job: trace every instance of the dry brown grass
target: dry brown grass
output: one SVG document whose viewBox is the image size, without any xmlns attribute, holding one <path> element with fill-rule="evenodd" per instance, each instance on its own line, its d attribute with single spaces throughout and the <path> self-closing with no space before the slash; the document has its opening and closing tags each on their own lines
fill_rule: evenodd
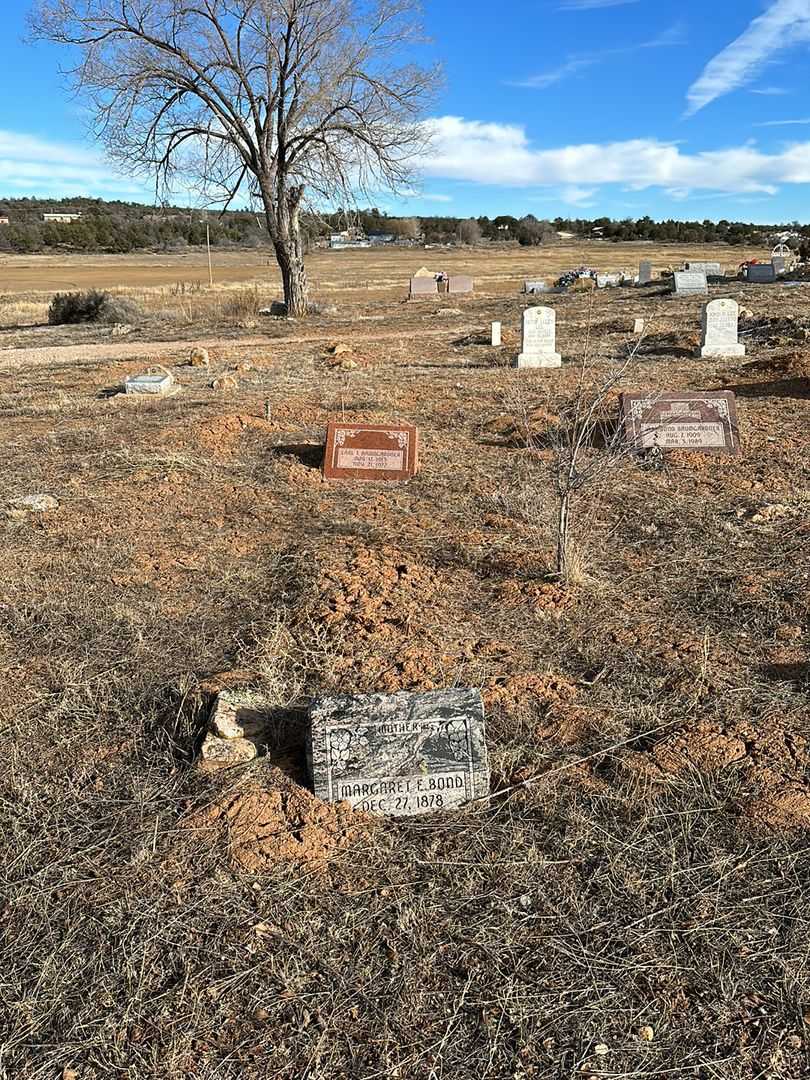
<svg viewBox="0 0 810 1080">
<path fill-rule="evenodd" d="M 651 302 L 614 295 L 553 298 L 565 366 L 558 372 L 518 373 L 499 366 L 486 346 L 458 343 L 497 317 L 515 331 L 522 301 L 482 295 L 446 321 L 427 308 L 366 298 L 335 320 L 268 328 L 267 345 L 240 346 L 225 326 L 211 367 L 251 363 L 227 397 L 209 390 L 210 372 L 185 367 L 187 341 L 159 356 L 184 386 L 177 398 L 131 405 L 108 393 L 144 360 L 91 354 L 67 367 L 53 354 L 0 371 L 6 461 L 0 477 L 0 506 L 34 490 L 56 495 L 61 508 L 40 518 L 0 519 L 0 717 L 6 767 L 0 776 L 3 954 L 0 960 L 0 1071 L 29 1080 L 50 1080 L 74 1069 L 79 1079 L 508 1080 L 584 1076 L 799 1080 L 808 1074 L 808 848 L 799 795 L 808 791 L 807 381 L 691 357 L 685 347 L 700 304 L 673 300 L 630 385 L 737 388 L 744 455 L 724 462 L 673 454 L 658 472 L 621 459 L 606 484 L 584 493 L 586 577 L 568 591 L 553 582 L 552 454 L 532 425 L 571 399 L 585 326 L 598 330 L 597 372 L 628 344 L 619 319 Z M 302 709 L 317 692 L 480 685 L 486 700 L 494 788 L 510 790 L 466 815 L 384 823 L 322 871 L 283 860 L 261 876 L 234 867 L 227 850 L 185 823 L 232 788 L 234 776 L 205 777 L 190 766 L 220 673 L 240 672 L 278 704 L 279 738 L 300 758 Z M 406 417 L 420 426 L 424 468 L 408 486 L 325 485 L 318 470 L 325 422 L 343 408 L 348 418 Z M 324 343 L 346 340 L 366 363 L 346 378 L 323 365 Z M 800 299 L 764 289 L 747 290 L 750 305 L 787 313 Z M 780 347 L 769 343 L 747 359 L 766 359 Z"/>
</svg>

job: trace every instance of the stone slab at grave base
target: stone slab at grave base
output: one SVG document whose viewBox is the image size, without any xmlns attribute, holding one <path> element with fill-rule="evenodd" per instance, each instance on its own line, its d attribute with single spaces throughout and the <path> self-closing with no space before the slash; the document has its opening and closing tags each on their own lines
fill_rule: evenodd
<svg viewBox="0 0 810 1080">
<path fill-rule="evenodd" d="M 345 695 L 320 699 L 311 705 L 308 753 L 315 794 L 329 802 L 346 801 L 353 807 L 374 814 L 409 816 L 455 809 L 489 793 L 489 771 L 484 725 L 484 710 L 480 692 L 474 689 L 453 689 L 414 693 Z"/>
<path fill-rule="evenodd" d="M 520 353 L 517 358 L 517 362 L 516 366 L 520 369 L 558 368 L 562 366 L 562 359 L 560 353 L 552 353 L 539 357 L 532 354 L 528 354 Z"/>
<path fill-rule="evenodd" d="M 126 395 L 155 396 L 166 396 L 172 392 L 176 392 L 178 388 L 172 375 L 168 372 L 162 373 L 150 372 L 150 373 L 127 376 L 124 381 L 124 391 Z"/>
<path fill-rule="evenodd" d="M 206 769 L 222 768 L 245 763 L 259 756 L 266 745 L 270 719 L 271 707 L 266 697 L 256 691 L 239 689 L 227 689 L 219 692 L 212 708 L 200 755 L 202 767 Z"/>
<path fill-rule="evenodd" d="M 700 350 L 700 358 L 738 358 L 745 357 L 746 353 L 744 345 L 738 343 L 737 345 L 714 346 L 703 346 Z"/>
</svg>

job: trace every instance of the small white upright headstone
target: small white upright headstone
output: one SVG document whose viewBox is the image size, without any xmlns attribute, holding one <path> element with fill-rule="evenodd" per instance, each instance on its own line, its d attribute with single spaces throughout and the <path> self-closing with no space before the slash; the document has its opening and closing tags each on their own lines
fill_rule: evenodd
<svg viewBox="0 0 810 1080">
<path fill-rule="evenodd" d="M 717 299 L 704 305 L 702 315 L 702 328 L 701 357 L 745 357 L 745 347 L 738 342 L 738 329 L 739 305 L 733 299 Z"/>
<path fill-rule="evenodd" d="M 635 318 L 633 332 L 640 335 L 644 332 L 645 323 L 643 318 Z"/>
<path fill-rule="evenodd" d="M 517 368 L 555 368 L 561 366 L 561 355 L 555 351 L 556 339 L 556 317 L 554 309 L 543 306 L 526 308 L 523 313 L 521 351 L 517 359 Z"/>
<path fill-rule="evenodd" d="M 496 347 L 501 345 L 501 323 L 496 321 L 491 323 L 491 346 Z"/>
<path fill-rule="evenodd" d="M 651 261 L 641 261 L 639 265 L 638 285 L 644 285 L 650 283 L 652 280 L 652 274 L 653 270 Z"/>
</svg>

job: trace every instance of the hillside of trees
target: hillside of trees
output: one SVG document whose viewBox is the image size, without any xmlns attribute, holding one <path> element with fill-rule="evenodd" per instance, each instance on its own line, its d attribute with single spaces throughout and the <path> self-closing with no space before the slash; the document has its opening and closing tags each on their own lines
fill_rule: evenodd
<svg viewBox="0 0 810 1080">
<path fill-rule="evenodd" d="M 205 243 L 207 220 L 212 245 L 255 247 L 268 242 L 262 219 L 249 211 L 229 211 L 223 215 L 170 206 L 154 207 L 135 203 L 76 197 L 59 201 L 29 198 L 0 200 L 0 213 L 8 216 L 10 224 L 0 226 L 0 252 L 27 253 L 54 251 L 129 253 L 138 250 L 171 251 Z M 793 224 L 760 225 L 726 221 L 655 221 L 649 217 L 616 221 L 609 218 L 540 220 L 530 214 L 520 218 L 507 215 L 464 219 L 448 216 L 400 218 L 374 208 L 308 216 L 303 223 L 309 244 L 352 226 L 370 234 L 387 234 L 413 240 L 421 237 L 426 244 L 512 242 L 531 246 L 555 241 L 561 232 L 581 238 L 597 237 L 609 242 L 646 240 L 658 242 L 756 244 L 781 231 L 790 231 L 810 239 L 810 227 Z M 74 222 L 43 222 L 44 213 L 81 212 L 81 219 Z"/>
</svg>

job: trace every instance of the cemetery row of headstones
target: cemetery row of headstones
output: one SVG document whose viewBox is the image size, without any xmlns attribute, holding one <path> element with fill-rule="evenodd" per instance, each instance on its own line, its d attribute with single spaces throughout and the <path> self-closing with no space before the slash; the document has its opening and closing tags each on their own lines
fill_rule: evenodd
<svg viewBox="0 0 810 1080">
<path fill-rule="evenodd" d="M 542 306 L 525 308 L 522 318 L 522 336 L 521 349 L 516 362 L 517 368 L 559 368 L 562 362 L 560 353 L 556 351 L 556 315 L 554 309 Z M 701 322 L 701 357 L 727 358 L 744 357 L 746 348 L 738 341 L 739 305 L 732 299 L 723 298 L 708 302 L 703 308 Z M 495 344 L 496 325 L 498 342 L 500 342 L 500 324 L 493 324 L 493 344 Z"/>
</svg>

